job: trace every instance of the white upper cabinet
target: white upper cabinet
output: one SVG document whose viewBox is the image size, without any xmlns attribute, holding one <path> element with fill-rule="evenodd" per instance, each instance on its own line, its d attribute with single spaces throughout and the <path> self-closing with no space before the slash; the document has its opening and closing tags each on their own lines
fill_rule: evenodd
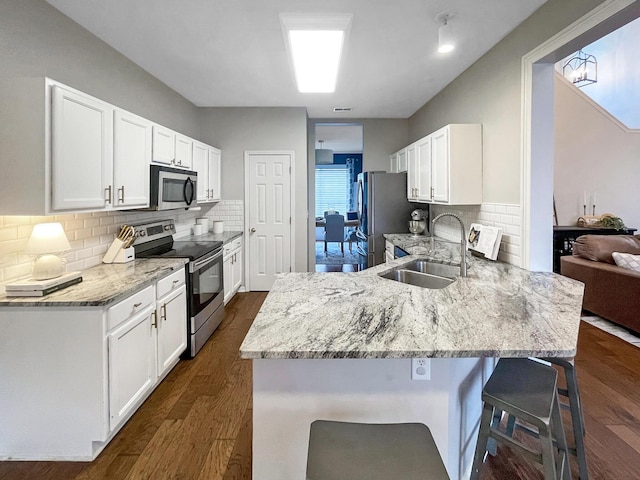
<svg viewBox="0 0 640 480">
<path fill-rule="evenodd" d="M 176 133 L 175 138 L 175 157 L 174 166 L 187 169 L 192 169 L 192 156 L 193 140 L 190 138 L 180 134 Z"/>
<path fill-rule="evenodd" d="M 397 172 L 406 172 L 407 170 L 407 148 L 405 148 L 397 152 Z"/>
<path fill-rule="evenodd" d="M 192 157 L 193 161 L 193 169 L 198 173 L 197 186 L 197 203 L 207 202 L 209 198 L 208 176 L 209 172 L 209 147 L 206 145 L 199 142 L 193 142 L 193 153 Z"/>
<path fill-rule="evenodd" d="M 482 204 L 482 133 L 480 124 L 451 124 L 415 142 L 415 161 L 409 152 L 407 157 L 408 171 L 407 198 L 412 201 L 453 205 Z"/>
<path fill-rule="evenodd" d="M 153 154 L 152 158 L 154 163 L 169 165 L 173 164 L 175 160 L 175 132 L 159 125 L 153 125 Z"/>
<path fill-rule="evenodd" d="M 398 153 L 396 152 L 390 155 L 390 162 L 389 173 L 397 173 L 398 171 Z"/>
<path fill-rule="evenodd" d="M 418 201 L 419 174 L 417 160 L 416 143 L 410 145 L 406 148 L 407 170 L 407 197 L 409 201 Z"/>
<path fill-rule="evenodd" d="M 63 210 L 102 209 L 113 205 L 113 187 L 112 183 L 113 155 L 113 106 L 82 93 L 54 85 L 53 89 L 52 122 L 52 166 L 51 170 L 52 180 L 52 210 Z"/>
<path fill-rule="evenodd" d="M 209 201 L 221 201 L 221 150 L 213 147 L 209 147 L 209 158 L 208 187 L 210 192 Z"/>
<path fill-rule="evenodd" d="M 120 209 L 146 207 L 149 203 L 149 165 L 151 161 L 152 143 L 152 123 L 146 119 L 120 109 L 115 109 L 114 120 L 114 151 L 113 174 L 115 194 L 114 207 Z"/>
</svg>

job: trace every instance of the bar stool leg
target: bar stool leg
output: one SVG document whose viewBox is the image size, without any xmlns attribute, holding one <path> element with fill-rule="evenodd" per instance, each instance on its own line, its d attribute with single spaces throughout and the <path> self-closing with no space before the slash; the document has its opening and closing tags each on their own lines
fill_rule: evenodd
<svg viewBox="0 0 640 480">
<path fill-rule="evenodd" d="M 569 405 L 571 413 L 573 431 L 574 435 L 575 446 L 579 469 L 579 474 L 580 480 L 588 480 L 588 474 L 584 440 L 585 433 L 584 428 L 582 409 L 577 382 L 577 377 L 575 368 L 564 368 L 567 385 L 567 389 L 569 393 Z M 570 394 L 574 392 L 573 396 Z"/>
<path fill-rule="evenodd" d="M 558 479 L 556 467 L 556 461 L 554 455 L 555 448 L 553 444 L 553 439 L 548 425 L 543 426 L 539 426 L 539 440 L 541 445 L 542 463 L 545 480 Z"/>
<path fill-rule="evenodd" d="M 483 409 L 478 438 L 471 473 L 470 480 L 479 480 L 480 469 L 484 460 L 485 454 L 487 447 L 492 420 L 493 412 L 493 407 L 485 402 Z"/>
<path fill-rule="evenodd" d="M 557 469 L 561 473 L 563 480 L 571 480 L 571 475 L 569 459 L 569 452 L 563 425 L 558 397 L 556 395 L 553 402 L 552 415 L 551 422 L 553 434 L 553 438 L 555 438 L 558 451 Z"/>
</svg>

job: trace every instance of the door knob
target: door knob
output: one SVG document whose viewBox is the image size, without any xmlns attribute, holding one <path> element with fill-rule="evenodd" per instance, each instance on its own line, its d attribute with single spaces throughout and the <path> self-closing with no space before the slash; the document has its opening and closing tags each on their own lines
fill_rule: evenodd
<svg viewBox="0 0 640 480">
<path fill-rule="evenodd" d="M 255 233 L 256 232 L 256 228 L 251 228 L 250 231 L 251 233 Z"/>
</svg>

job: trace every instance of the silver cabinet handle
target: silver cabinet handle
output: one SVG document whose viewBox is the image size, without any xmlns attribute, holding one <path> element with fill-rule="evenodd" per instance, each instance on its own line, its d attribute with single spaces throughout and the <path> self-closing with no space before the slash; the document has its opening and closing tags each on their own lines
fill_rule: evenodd
<svg viewBox="0 0 640 480">
<path fill-rule="evenodd" d="M 180 282 L 180 280 L 173 280 L 173 284 L 175 285 L 175 284 Z"/>
<path fill-rule="evenodd" d="M 152 325 L 154 327 L 157 329 L 157 314 L 155 309 L 152 313 L 153 318 Z"/>
<path fill-rule="evenodd" d="M 107 193 L 107 198 L 105 199 L 107 203 L 111 203 L 112 195 L 112 187 L 110 184 L 105 190 Z"/>
<path fill-rule="evenodd" d="M 166 304 L 163 304 L 161 307 L 161 316 L 160 314 L 161 320 L 166 320 Z"/>
<path fill-rule="evenodd" d="M 124 189 L 125 189 L 124 185 L 120 187 L 122 188 L 118 188 L 118 201 L 122 203 L 124 203 L 124 194 L 125 196 Z"/>
<path fill-rule="evenodd" d="M 139 303 L 136 303 L 132 306 L 135 308 L 136 308 L 142 305 L 142 302 L 137 302 Z"/>
</svg>

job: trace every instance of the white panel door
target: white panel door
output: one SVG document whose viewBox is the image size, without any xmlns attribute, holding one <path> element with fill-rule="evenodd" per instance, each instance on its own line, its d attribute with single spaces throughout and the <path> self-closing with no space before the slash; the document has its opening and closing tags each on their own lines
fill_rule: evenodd
<svg viewBox="0 0 640 480">
<path fill-rule="evenodd" d="M 155 314 L 155 307 L 151 305 L 127 321 L 108 335 L 109 361 L 109 392 L 110 430 L 114 429 L 139 403 L 154 386 L 156 379 L 156 329 L 153 325 L 153 318 Z"/>
<path fill-rule="evenodd" d="M 202 202 L 206 202 L 210 200 L 210 188 L 208 182 L 209 176 L 208 147 L 205 145 L 197 142 L 193 142 L 193 169 L 198 173 L 197 184 L 197 199 L 198 203 Z"/>
<path fill-rule="evenodd" d="M 178 166 L 182 168 L 191 169 L 192 167 L 192 148 L 193 142 L 190 138 L 180 134 L 176 134 L 175 139 L 175 157 L 174 166 Z"/>
<path fill-rule="evenodd" d="M 114 116 L 114 186 L 115 192 L 114 204 L 116 208 L 148 207 L 149 199 L 149 165 L 151 161 L 152 147 L 152 123 L 143 118 L 125 111 L 117 109 Z"/>
<path fill-rule="evenodd" d="M 431 137 L 425 137 L 416 142 L 416 159 L 418 172 L 416 189 L 417 187 L 417 200 L 421 201 L 430 202 L 431 200 L 431 184 L 432 180 L 431 173 L 431 164 L 432 160 L 431 155 Z"/>
<path fill-rule="evenodd" d="M 291 261 L 291 171 L 292 153 L 274 153 L 250 152 L 244 155 L 248 170 L 249 234 L 249 278 L 246 283 L 250 290 L 269 290 L 274 282 L 276 274 L 291 271 Z"/>
<path fill-rule="evenodd" d="M 70 91 L 55 85 L 53 91 L 52 150 L 52 210 L 63 210 L 103 209 L 112 206 L 113 192 L 111 183 L 113 164 L 113 110 L 111 106 L 90 96 Z"/>
<path fill-rule="evenodd" d="M 173 164 L 175 160 L 175 132 L 172 131 L 159 125 L 153 125 L 153 145 L 152 158 L 154 163 L 169 165 Z"/>
<path fill-rule="evenodd" d="M 158 322 L 158 350 L 157 354 L 158 362 L 158 376 L 163 377 L 167 372 L 178 360 L 180 355 L 185 351 L 187 344 L 187 313 L 186 288 L 183 284 L 183 286 L 169 293 L 157 302 Z"/>
<path fill-rule="evenodd" d="M 215 201 L 219 201 L 221 198 L 221 152 L 218 148 L 209 147 L 209 173 L 208 171 L 209 178 L 210 200 Z"/>
<path fill-rule="evenodd" d="M 448 128 L 444 127 L 431 135 L 432 151 L 432 201 L 445 203 L 449 201 L 449 141 Z"/>
</svg>

